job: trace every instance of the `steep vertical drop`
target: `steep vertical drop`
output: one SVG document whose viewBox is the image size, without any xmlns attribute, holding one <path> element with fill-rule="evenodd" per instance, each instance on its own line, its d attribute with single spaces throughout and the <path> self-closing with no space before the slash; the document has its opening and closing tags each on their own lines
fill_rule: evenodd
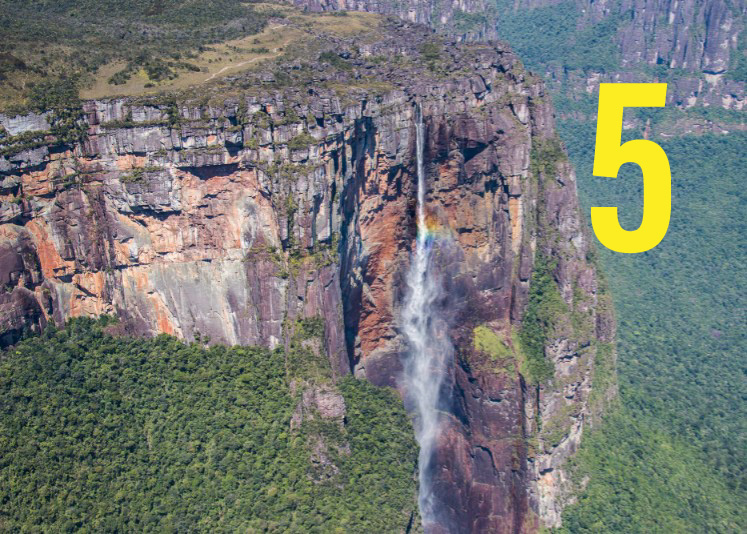
<svg viewBox="0 0 747 534">
<path fill-rule="evenodd" d="M 442 385 L 453 355 L 453 347 L 448 337 L 448 327 L 438 312 L 438 304 L 441 297 L 441 286 L 432 264 L 433 234 L 429 232 L 426 211 L 426 176 L 424 158 L 424 129 L 422 113 L 419 104 L 416 108 L 417 205 L 417 233 L 416 244 L 406 281 L 407 289 L 402 314 L 402 329 L 407 345 L 407 350 L 403 363 L 404 373 L 403 377 L 408 404 L 414 416 L 416 437 L 420 447 L 419 458 L 419 506 L 424 527 L 437 522 L 436 513 L 437 507 L 432 482 L 432 464 L 439 433 L 439 407 Z"/>
</svg>

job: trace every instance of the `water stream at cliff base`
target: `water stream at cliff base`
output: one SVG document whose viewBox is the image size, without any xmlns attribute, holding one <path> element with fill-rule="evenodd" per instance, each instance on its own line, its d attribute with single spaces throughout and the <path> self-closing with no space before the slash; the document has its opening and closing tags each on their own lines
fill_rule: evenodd
<svg viewBox="0 0 747 534">
<path fill-rule="evenodd" d="M 406 281 L 407 289 L 402 312 L 402 329 L 407 345 L 407 353 L 403 361 L 403 379 L 408 403 L 415 419 L 415 434 L 420 447 L 419 456 L 419 505 L 423 526 L 436 522 L 437 507 L 432 482 L 433 468 L 432 464 L 439 433 L 439 405 L 441 388 L 453 355 L 453 347 L 449 339 L 447 326 L 438 313 L 438 303 L 441 298 L 441 286 L 432 266 L 434 235 L 429 231 L 426 213 L 426 176 L 424 160 L 424 128 L 421 110 L 418 105 L 415 110 L 416 118 L 417 194 L 417 234 L 416 243 Z"/>
</svg>

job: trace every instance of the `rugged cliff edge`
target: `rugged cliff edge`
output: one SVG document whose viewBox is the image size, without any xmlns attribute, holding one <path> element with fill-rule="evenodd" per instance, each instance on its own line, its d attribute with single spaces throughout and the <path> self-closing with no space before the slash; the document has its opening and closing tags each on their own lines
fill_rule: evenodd
<svg viewBox="0 0 747 534">
<path fill-rule="evenodd" d="M 628 0 L 610 1 L 578 0 L 464 0 L 457 2 L 434 0 L 344 0 L 332 2 L 327 0 L 286 0 L 311 11 L 355 10 L 395 15 L 405 20 L 423 23 L 464 40 L 507 39 L 510 32 L 518 31 L 531 37 L 550 25 L 560 44 L 575 54 L 587 52 L 590 57 L 598 55 L 593 65 L 568 65 L 551 50 L 541 54 L 552 59 L 547 69 L 548 78 L 557 83 L 557 87 L 591 92 L 599 82 L 630 82 L 665 81 L 669 83 L 668 104 L 683 108 L 698 106 L 742 110 L 745 105 L 745 42 L 744 31 L 747 6 L 745 2 L 681 0 Z M 610 63 L 601 68 L 598 63 L 611 54 Z"/>
<path fill-rule="evenodd" d="M 324 322 L 324 350 L 337 377 L 351 372 L 376 384 L 397 386 L 404 346 L 398 324 L 403 286 L 415 235 L 415 102 L 420 104 L 424 117 L 428 215 L 445 242 L 436 263 L 449 295 L 439 305 L 447 315 L 457 354 L 444 390 L 446 425 L 439 440 L 435 486 L 444 511 L 440 527 L 459 532 L 527 532 L 559 523 L 561 510 L 571 494 L 565 463 L 579 445 L 581 434 L 614 392 L 614 324 L 578 209 L 574 174 L 554 133 L 553 112 L 540 81 L 525 72 L 517 58 L 502 45 L 445 42 L 420 25 L 382 19 L 372 39 L 322 35 L 276 64 L 183 95 L 84 102 L 80 115 L 87 132 L 82 142 L 66 142 L 59 109 L 39 116 L 0 117 L 4 132 L 1 158 L 0 271 L 5 291 L 0 297 L 0 319 L 5 343 L 14 342 L 23 330 L 81 315 L 117 314 L 130 332 L 148 335 L 165 332 L 190 340 L 199 334 L 219 343 L 273 346 L 290 344 L 296 320 L 320 317 Z"/>
</svg>

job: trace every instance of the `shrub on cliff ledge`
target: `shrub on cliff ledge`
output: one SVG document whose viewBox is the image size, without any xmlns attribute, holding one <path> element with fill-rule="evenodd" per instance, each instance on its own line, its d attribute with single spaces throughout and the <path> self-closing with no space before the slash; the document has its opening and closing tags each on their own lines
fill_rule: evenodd
<svg viewBox="0 0 747 534">
<path fill-rule="evenodd" d="M 474 349 L 482 353 L 488 357 L 489 361 L 488 367 L 490 371 L 499 374 L 513 374 L 516 369 L 515 363 L 517 360 L 521 361 L 514 351 L 515 347 L 509 348 L 505 341 L 498 336 L 489 326 L 483 324 L 474 328 L 473 333 L 473 345 Z"/>
<path fill-rule="evenodd" d="M 317 143 L 317 139 L 305 132 L 294 137 L 288 142 L 288 146 L 290 150 L 301 150 L 306 148 L 313 144 Z"/>
</svg>

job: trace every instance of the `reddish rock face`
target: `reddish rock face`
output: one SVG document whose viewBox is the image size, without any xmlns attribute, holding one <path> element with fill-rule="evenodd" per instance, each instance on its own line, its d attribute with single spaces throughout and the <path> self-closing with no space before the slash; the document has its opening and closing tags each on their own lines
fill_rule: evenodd
<svg viewBox="0 0 747 534">
<path fill-rule="evenodd" d="M 546 157 L 544 146 L 553 143 L 553 117 L 539 86 L 523 86 L 499 97 L 505 104 L 496 106 L 492 92 L 473 100 L 470 113 L 453 113 L 437 100 L 424 100 L 428 186 L 427 201 L 428 219 L 436 234 L 435 264 L 443 285 L 440 311 L 452 327 L 448 333 L 458 352 L 443 394 L 442 430 L 433 475 L 440 510 L 439 523 L 426 530 L 454 532 L 520 532 L 537 530 L 540 521 L 556 525 L 566 490 L 565 474 L 552 474 L 577 447 L 581 428 L 593 413 L 589 402 L 595 342 L 611 342 L 612 327 L 599 292 L 594 267 L 587 262 L 588 240 L 580 224 L 573 173 L 562 156 L 545 169 L 531 162 Z M 405 275 L 414 238 L 414 170 L 412 161 L 401 169 L 381 164 L 382 154 L 370 149 L 358 166 L 368 170 L 343 193 L 356 200 L 345 248 L 342 278 L 346 317 L 361 317 L 350 344 L 355 372 L 378 384 L 400 386 L 401 358 L 406 349 L 397 325 Z M 545 351 L 557 370 L 552 383 L 527 384 L 520 371 L 517 337 L 527 300 L 531 267 L 538 250 L 556 261 L 553 277 L 568 306 L 566 324 L 573 313 L 588 315 L 589 329 L 558 328 Z M 475 347 L 475 328 L 486 325 L 511 356 L 500 363 Z M 538 418 L 551 422 L 554 444 L 535 426 Z"/>
<path fill-rule="evenodd" d="M 179 104 L 177 122 L 168 106 L 123 100 L 89 102 L 84 105 L 90 134 L 83 146 L 41 147 L 1 159 L 0 277 L 7 291 L 0 300 L 4 337 L 11 343 L 23 329 L 76 316 L 116 313 L 129 332 L 148 335 L 166 332 L 189 340 L 208 335 L 212 342 L 287 346 L 298 319 L 320 317 L 325 321 L 323 348 L 335 377 L 351 372 L 376 384 L 400 387 L 401 358 L 406 350 L 399 328 L 400 309 L 415 232 L 415 102 L 420 102 L 425 120 L 428 218 L 437 237 L 433 268 L 441 279 L 443 297 L 437 304 L 456 352 L 442 391 L 442 425 L 432 475 L 441 514 L 428 532 L 528 532 L 557 523 L 569 490 L 563 468 L 602 402 L 591 397 L 597 347 L 612 342 L 613 322 L 600 290 L 577 206 L 574 177 L 554 139 L 552 110 L 540 82 L 526 74 L 514 56 L 498 45 L 444 46 L 446 77 L 415 65 L 404 71 L 367 63 L 362 55 L 347 72 L 314 71 L 318 79 L 309 94 L 293 87 L 250 91 L 212 106 L 189 101 Z M 554 259 L 550 275 L 563 304 L 544 348 L 555 369 L 553 378 L 530 384 L 518 338 L 527 304 L 533 268 L 539 255 Z M 381 43 L 360 45 L 367 55 L 410 54 L 414 57 L 431 32 L 415 26 L 383 26 Z M 310 410 L 345 413 L 332 391 L 318 385 L 304 391 L 298 421 Z M 385 91 L 355 86 L 362 70 L 385 81 Z M 302 148 L 290 141 L 303 134 L 315 139 Z M 353 87 L 337 93 L 323 82 Z M 341 39 L 334 46 L 351 48 L 355 44 Z"/>
</svg>

